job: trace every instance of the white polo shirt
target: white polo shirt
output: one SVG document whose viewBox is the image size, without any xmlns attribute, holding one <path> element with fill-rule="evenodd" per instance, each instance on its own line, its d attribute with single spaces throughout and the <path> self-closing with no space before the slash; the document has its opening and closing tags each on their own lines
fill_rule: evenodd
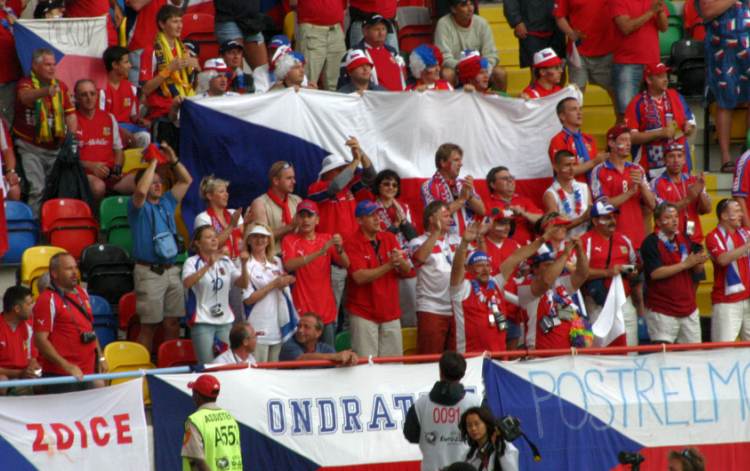
<svg viewBox="0 0 750 471">
<path fill-rule="evenodd" d="M 409 252 L 417 269 L 416 300 L 416 307 L 417 311 L 449 316 L 452 315 L 451 302 L 449 292 L 450 276 L 454 254 L 461 240 L 459 236 L 448 234 L 441 240 L 437 241 L 425 263 L 420 265 L 413 259 L 413 255 L 428 238 L 429 234 L 425 234 L 409 241 Z"/>
</svg>

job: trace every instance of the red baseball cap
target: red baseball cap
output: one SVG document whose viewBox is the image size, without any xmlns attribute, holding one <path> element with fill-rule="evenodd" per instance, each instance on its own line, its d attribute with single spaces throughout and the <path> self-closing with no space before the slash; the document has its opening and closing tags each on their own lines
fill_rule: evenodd
<svg viewBox="0 0 750 471">
<path fill-rule="evenodd" d="M 220 384 L 218 379 L 212 375 L 208 374 L 203 374 L 194 381 L 188 383 L 187 387 L 209 398 L 217 398 L 220 391 Z"/>
<path fill-rule="evenodd" d="M 660 63 L 646 65 L 644 69 L 644 78 L 649 76 L 661 74 L 668 73 L 671 69 L 663 63 L 659 62 Z"/>
<path fill-rule="evenodd" d="M 314 201 L 310 200 L 302 200 L 297 206 L 296 211 L 296 215 L 303 211 L 306 211 L 314 215 L 319 215 L 318 209 L 318 205 Z"/>
<path fill-rule="evenodd" d="M 623 124 L 617 124 L 608 130 L 606 135 L 608 141 L 617 139 L 621 134 L 628 133 L 632 130 Z"/>
</svg>

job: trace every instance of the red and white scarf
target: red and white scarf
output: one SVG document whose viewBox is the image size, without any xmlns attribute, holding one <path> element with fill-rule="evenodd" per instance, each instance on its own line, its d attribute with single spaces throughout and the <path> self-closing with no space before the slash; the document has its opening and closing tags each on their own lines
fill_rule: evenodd
<svg viewBox="0 0 750 471">
<path fill-rule="evenodd" d="M 232 230 L 225 244 L 229 251 L 229 255 L 231 259 L 235 259 L 240 256 L 242 239 L 242 230 L 238 227 Z M 232 215 L 227 209 L 223 209 L 222 214 L 226 225 L 221 222 L 213 208 L 208 207 L 207 213 L 211 221 L 211 225 L 218 234 L 224 231 L 228 225 Z"/>
</svg>

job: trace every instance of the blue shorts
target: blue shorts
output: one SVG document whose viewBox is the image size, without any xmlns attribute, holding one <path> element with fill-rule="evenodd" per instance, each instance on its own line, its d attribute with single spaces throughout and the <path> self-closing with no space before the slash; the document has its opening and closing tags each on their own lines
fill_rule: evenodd
<svg viewBox="0 0 750 471">
<path fill-rule="evenodd" d="M 508 340 L 520 339 L 522 333 L 520 325 L 518 323 L 508 320 L 506 334 L 507 341 Z"/>
<path fill-rule="evenodd" d="M 227 22 L 215 22 L 215 35 L 219 44 L 226 42 L 224 41 L 235 40 L 239 38 L 244 39 L 244 42 L 255 42 L 259 44 L 264 43 L 264 38 L 261 32 L 248 36 L 244 36 L 241 30 L 235 22 L 231 21 Z"/>
</svg>

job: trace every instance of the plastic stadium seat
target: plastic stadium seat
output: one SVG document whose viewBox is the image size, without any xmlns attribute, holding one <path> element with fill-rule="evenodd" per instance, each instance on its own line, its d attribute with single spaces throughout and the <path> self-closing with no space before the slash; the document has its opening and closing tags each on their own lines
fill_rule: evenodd
<svg viewBox="0 0 750 471">
<path fill-rule="evenodd" d="M 123 174 L 133 173 L 140 169 L 144 169 L 148 167 L 148 163 L 143 161 L 142 160 L 142 156 L 143 148 L 131 148 L 123 151 L 124 161 L 122 170 Z"/>
<path fill-rule="evenodd" d="M 200 46 L 199 57 L 199 63 L 202 65 L 206 60 L 219 56 L 218 51 L 219 44 L 214 33 L 214 15 L 203 13 L 188 13 L 183 16 L 183 27 L 181 35 L 183 40 L 190 40 L 196 42 Z"/>
<path fill-rule="evenodd" d="M 139 323 L 136 311 L 136 299 L 135 292 L 132 291 L 122 296 L 119 301 L 117 310 L 118 314 L 119 328 L 127 333 L 132 323 Z M 127 336 L 128 340 L 134 340 Z"/>
<path fill-rule="evenodd" d="M 125 250 L 128 254 L 132 253 L 132 246 L 133 242 L 127 215 L 127 206 L 129 197 L 123 196 L 112 196 L 103 199 L 100 204 L 99 212 L 100 216 L 100 231 L 104 236 L 107 243 L 118 246 Z"/>
<path fill-rule="evenodd" d="M 402 329 L 403 355 L 415 355 L 418 353 L 417 342 L 417 327 L 407 327 Z"/>
<path fill-rule="evenodd" d="M 63 247 L 77 259 L 84 248 L 96 242 L 98 237 L 98 223 L 94 218 L 91 210 L 87 204 L 81 200 L 65 198 L 56 198 L 44 202 L 41 209 L 41 230 L 47 237 L 51 245 Z"/>
<path fill-rule="evenodd" d="M 159 368 L 188 365 L 195 365 L 197 361 L 191 340 L 183 339 L 176 339 L 163 342 L 159 347 L 157 358 L 157 365 Z"/>
<path fill-rule="evenodd" d="M 117 339 L 117 322 L 110 305 L 105 298 L 95 295 L 90 295 L 90 303 L 93 315 L 94 327 L 99 343 L 102 348 Z"/>
<path fill-rule="evenodd" d="M 6 220 L 7 224 L 9 249 L 0 260 L 3 265 L 20 263 L 23 252 L 28 248 L 32 247 L 38 243 L 38 227 L 31 208 L 24 203 L 16 201 L 5 201 L 4 204 Z"/>
<path fill-rule="evenodd" d="M 98 318 L 113 317 L 112 310 L 110 304 L 103 297 L 96 295 L 91 294 L 89 297 L 92 313 L 95 319 Z"/>
<path fill-rule="evenodd" d="M 109 369 L 110 373 L 133 371 L 151 369 L 156 368 L 150 360 L 150 355 L 147 349 L 140 344 L 134 342 L 124 341 L 115 341 L 104 347 L 104 353 Z M 143 382 L 144 394 L 144 402 L 150 405 L 150 397 L 148 392 L 147 383 L 144 378 Z M 119 384 L 134 379 L 112 379 L 111 385 Z"/>
<path fill-rule="evenodd" d="M 125 250 L 117 246 L 105 244 L 93 244 L 82 251 L 80 267 L 83 277 L 88 283 L 87 288 L 89 292 L 103 296 L 110 304 L 117 304 L 122 296 L 133 290 L 133 263 Z"/>
<path fill-rule="evenodd" d="M 351 335 L 349 331 L 343 331 L 337 334 L 336 334 L 334 342 L 336 351 L 338 352 L 351 349 Z"/>
<path fill-rule="evenodd" d="M 399 43 L 399 47 L 402 54 L 408 54 L 419 45 L 432 43 L 433 39 L 434 29 L 432 25 L 415 25 L 404 27 L 399 29 L 398 35 Z"/>
<path fill-rule="evenodd" d="M 66 252 L 63 248 L 51 246 L 37 246 L 26 249 L 21 258 L 20 282 L 31 288 L 35 298 L 38 294 L 37 281 L 44 273 L 48 272 L 50 258 L 57 253 Z"/>
</svg>

